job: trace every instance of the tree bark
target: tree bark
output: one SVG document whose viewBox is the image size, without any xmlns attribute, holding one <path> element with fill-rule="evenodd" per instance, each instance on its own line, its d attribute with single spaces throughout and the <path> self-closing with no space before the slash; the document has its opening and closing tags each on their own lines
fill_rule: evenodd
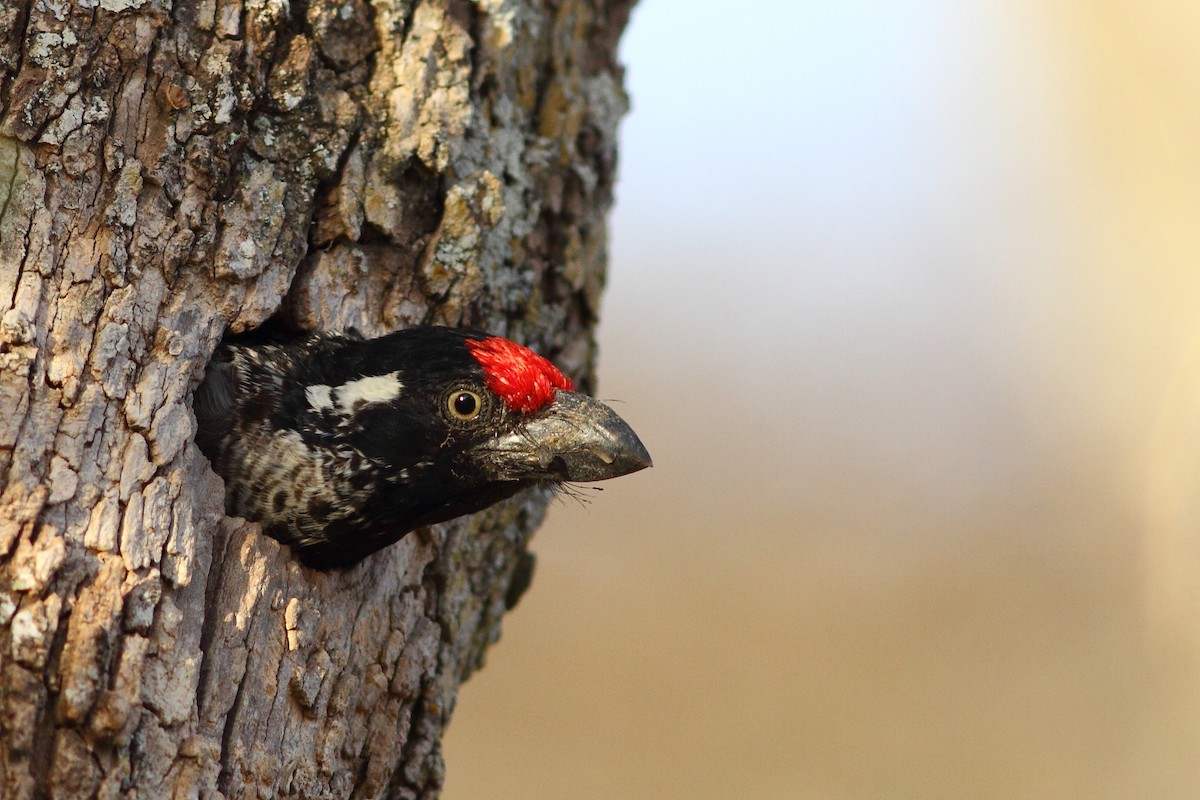
<svg viewBox="0 0 1200 800">
<path fill-rule="evenodd" d="M 423 322 L 480 327 L 532 345 L 589 388 L 615 164 L 616 126 L 626 106 L 614 50 L 633 0 L 188 0 L 41 0 L 0 6 L 0 759 L 4 797 L 434 797 L 442 784 L 440 741 L 461 681 L 481 665 L 549 496 L 533 490 L 475 516 L 415 534 L 348 571 L 323 574 L 306 569 L 254 524 L 222 516 L 222 485 L 193 443 L 192 392 L 220 336 L 270 323 L 295 331 L 354 328 L 368 336 Z"/>
</svg>

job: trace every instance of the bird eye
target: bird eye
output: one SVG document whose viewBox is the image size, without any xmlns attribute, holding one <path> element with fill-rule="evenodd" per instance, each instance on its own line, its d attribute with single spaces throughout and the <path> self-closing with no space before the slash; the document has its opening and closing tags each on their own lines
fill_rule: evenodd
<svg viewBox="0 0 1200 800">
<path fill-rule="evenodd" d="M 479 395 L 471 391 L 462 390 L 450 393 L 447 405 L 451 415 L 460 420 L 471 420 L 478 416 L 482 408 L 482 401 Z"/>
</svg>

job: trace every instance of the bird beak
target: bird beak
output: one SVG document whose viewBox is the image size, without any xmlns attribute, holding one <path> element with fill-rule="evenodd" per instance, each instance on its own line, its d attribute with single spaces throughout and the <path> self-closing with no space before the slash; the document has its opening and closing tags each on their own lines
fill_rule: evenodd
<svg viewBox="0 0 1200 800">
<path fill-rule="evenodd" d="M 519 431 L 505 435 L 493 443 L 492 449 L 500 455 L 501 480 L 551 480 L 585 482 L 610 479 L 651 467 L 652 459 L 639 438 L 626 422 L 606 405 L 584 394 L 559 389 L 553 402 L 525 423 Z"/>
</svg>

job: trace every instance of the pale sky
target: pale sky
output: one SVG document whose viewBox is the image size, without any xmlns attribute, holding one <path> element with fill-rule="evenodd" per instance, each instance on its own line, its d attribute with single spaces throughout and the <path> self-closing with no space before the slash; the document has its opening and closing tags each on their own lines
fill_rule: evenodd
<svg viewBox="0 0 1200 800">
<path fill-rule="evenodd" d="M 1160 342 L 1189 324 L 1196 303 L 1179 303 L 1180 292 L 1200 286 L 1180 242 L 1164 243 L 1176 261 L 1145 262 L 1147 246 L 1122 205 L 1138 204 L 1104 173 L 1113 157 L 1110 127 L 1134 127 L 1140 110 L 1091 83 L 1106 67 L 1074 63 L 1070 37 L 1085 35 L 1087 20 L 1039 9 L 1036 3 L 909 1 L 818 3 L 751 2 L 739 5 L 653 0 L 638 7 L 622 47 L 634 109 L 622 128 L 621 175 L 612 228 L 612 275 L 602 330 L 608 343 L 629 341 L 629 352 L 725 377 L 729 389 L 752 396 L 781 387 L 820 434 L 839 435 L 836 445 L 867 448 L 866 458 L 892 460 L 896 476 L 939 486 L 957 482 L 969 498 L 1058 457 L 1065 439 L 1109 437 L 1097 445 L 1129 448 L 1147 434 L 1137 423 L 1164 384 L 1177 354 Z M 1151 81 L 1157 76 L 1133 46 L 1098 57 L 1136 61 Z M 1108 104 L 1097 130 L 1089 92 Z M 1158 199 L 1152 176 L 1141 174 L 1138 187 Z"/>
</svg>

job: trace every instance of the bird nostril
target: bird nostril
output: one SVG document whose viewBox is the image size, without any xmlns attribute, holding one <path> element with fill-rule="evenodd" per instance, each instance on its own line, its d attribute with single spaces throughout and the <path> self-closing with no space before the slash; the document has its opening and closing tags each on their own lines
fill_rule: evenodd
<svg viewBox="0 0 1200 800">
<path fill-rule="evenodd" d="M 597 458 L 606 465 L 610 465 L 613 463 L 614 459 L 613 455 L 605 451 L 598 449 L 589 449 L 588 452 Z"/>
</svg>

